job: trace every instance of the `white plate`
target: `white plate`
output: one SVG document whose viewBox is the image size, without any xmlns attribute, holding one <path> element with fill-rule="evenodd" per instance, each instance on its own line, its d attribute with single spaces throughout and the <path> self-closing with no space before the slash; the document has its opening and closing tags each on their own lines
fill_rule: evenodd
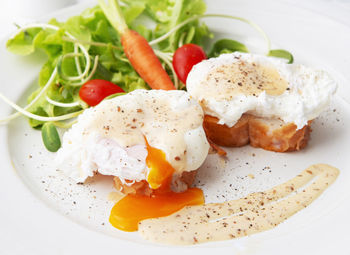
<svg viewBox="0 0 350 255">
<path fill-rule="evenodd" d="M 76 185 L 55 169 L 53 162 L 54 155 L 45 151 L 41 143 L 40 132 L 30 129 L 24 118 L 20 118 L 6 126 L 0 126 L 0 155 L 1 163 L 0 194 L 0 254 L 103 254 L 126 252 L 130 253 L 151 254 L 165 253 L 170 254 L 201 252 L 205 254 L 216 252 L 247 254 L 271 254 L 283 252 L 285 254 L 331 254 L 349 254 L 350 249 L 346 241 L 350 240 L 349 230 L 350 220 L 348 216 L 350 191 L 350 180 L 348 148 L 350 133 L 347 128 L 350 124 L 350 90 L 348 84 L 350 80 L 349 66 L 350 62 L 350 28 L 327 18 L 286 4 L 269 1 L 220 0 L 208 2 L 208 12 L 243 16 L 257 22 L 270 35 L 275 47 L 287 49 L 293 53 L 297 62 L 319 67 L 329 71 L 339 83 L 338 93 L 329 111 L 316 120 L 313 128 L 312 139 L 308 147 L 301 152 L 282 154 L 269 152 L 249 147 L 229 150 L 230 161 L 225 162 L 213 155 L 209 156 L 198 177 L 197 184 L 204 189 L 207 202 L 219 201 L 240 197 L 254 191 L 263 190 L 293 177 L 308 166 L 315 163 L 327 163 L 338 167 L 341 171 L 339 178 L 316 202 L 271 231 L 231 241 L 211 243 L 190 247 L 168 247 L 149 243 L 141 239 L 137 233 L 125 233 L 112 228 L 108 222 L 108 215 L 113 204 L 107 200 L 108 192 L 113 191 L 111 179 L 99 177 L 87 185 Z M 0 46 L 0 91 L 23 105 L 28 94 L 32 89 L 43 61 L 42 56 L 18 57 L 6 52 L 4 39 Z M 263 47 L 262 43 L 248 26 L 230 20 L 206 19 L 206 24 L 221 37 L 235 38 L 248 44 Z M 83 10 L 87 5 L 78 5 L 49 16 L 63 20 Z M 1 104 L 0 117 L 9 114 L 11 109 Z M 255 180 L 246 176 L 253 173 Z"/>
</svg>

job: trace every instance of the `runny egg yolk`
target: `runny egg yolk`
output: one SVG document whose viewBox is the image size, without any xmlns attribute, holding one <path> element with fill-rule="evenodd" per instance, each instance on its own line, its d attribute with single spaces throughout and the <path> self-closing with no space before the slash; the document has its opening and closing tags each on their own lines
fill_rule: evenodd
<svg viewBox="0 0 350 255">
<path fill-rule="evenodd" d="M 204 198 L 202 190 L 197 188 L 192 188 L 180 193 L 173 192 L 170 188 L 171 179 L 175 169 L 168 163 L 164 152 L 156 148 L 150 146 L 146 140 L 146 144 L 148 153 L 146 160 L 146 164 L 150 170 L 147 179 L 150 186 L 154 191 L 150 196 L 129 194 L 117 202 L 112 209 L 109 220 L 112 225 L 117 228 L 124 231 L 137 231 L 139 222 L 145 219 L 167 216 L 179 210 L 188 205 L 200 205 L 204 203 Z"/>
<path fill-rule="evenodd" d="M 137 195 L 128 195 L 119 201 L 113 208 L 111 212 L 109 222 L 115 227 L 121 230 L 130 232 L 138 230 L 138 223 L 143 220 L 147 219 L 167 216 L 179 210 L 188 205 L 200 205 L 204 203 L 204 198 L 202 190 L 197 188 L 191 188 L 181 193 L 177 193 L 170 191 L 165 193 L 153 194 L 151 196 Z"/>
<path fill-rule="evenodd" d="M 174 169 L 169 162 L 167 162 L 165 153 L 158 149 L 150 146 L 146 140 L 147 151 L 148 153 L 146 158 L 146 162 L 147 166 L 150 170 L 147 179 L 147 181 L 152 189 L 169 189 L 170 182 L 173 174 L 175 170 Z"/>
</svg>

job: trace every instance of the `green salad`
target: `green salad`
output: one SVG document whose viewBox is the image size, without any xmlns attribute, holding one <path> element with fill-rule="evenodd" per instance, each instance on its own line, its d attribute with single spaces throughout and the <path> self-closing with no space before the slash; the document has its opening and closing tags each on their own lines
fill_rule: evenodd
<svg viewBox="0 0 350 255">
<path fill-rule="evenodd" d="M 8 121 L 22 114 L 28 117 L 30 126 L 42 130 L 42 135 L 45 146 L 50 151 L 57 151 L 61 144 L 56 127 L 63 128 L 69 128 L 74 122 L 76 117 L 90 106 L 80 98 L 79 93 L 80 87 L 90 80 L 97 79 L 106 80 L 118 85 L 126 93 L 139 89 L 151 89 L 134 69 L 124 52 L 120 35 L 111 23 L 107 13 L 99 6 L 84 10 L 80 15 L 72 17 L 63 23 L 53 18 L 46 24 L 34 24 L 19 28 L 18 33 L 7 42 L 7 49 L 12 53 L 25 56 L 34 53 L 38 50 L 44 51 L 47 56 L 47 60 L 42 67 L 39 75 L 38 88 L 28 98 L 28 105 L 23 108 L 16 105 L 0 94 L 1 98 L 15 108 L 18 112 L 1 120 L 3 122 Z M 183 45 L 191 43 L 204 47 L 204 42 L 210 40 L 213 47 L 206 52 L 208 57 L 216 57 L 224 53 L 231 53 L 237 51 L 248 52 L 247 48 L 243 43 L 230 39 L 216 40 L 213 33 L 209 29 L 200 19 L 204 17 L 218 17 L 242 21 L 251 25 L 265 38 L 269 48 L 268 55 L 285 58 L 292 64 L 293 58 L 289 52 L 282 50 L 270 50 L 269 40 L 265 33 L 255 24 L 243 18 L 226 15 L 206 14 L 206 3 L 202 0 L 121 0 L 121 11 L 129 28 L 136 31 L 148 41 L 177 89 L 185 89 L 185 85 L 178 78 L 172 65 L 172 60 L 174 52 Z"/>
</svg>

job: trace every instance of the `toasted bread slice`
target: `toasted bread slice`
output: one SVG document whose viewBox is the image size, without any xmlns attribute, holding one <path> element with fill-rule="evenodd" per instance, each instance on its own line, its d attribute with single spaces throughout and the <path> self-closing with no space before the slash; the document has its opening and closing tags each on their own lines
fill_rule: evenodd
<svg viewBox="0 0 350 255">
<path fill-rule="evenodd" d="M 249 143 L 249 123 L 250 115 L 243 115 L 239 120 L 234 126 L 230 128 L 227 126 L 218 124 L 218 119 L 215 117 L 209 115 L 205 115 L 204 120 L 203 126 L 206 133 L 208 139 L 216 144 L 220 146 L 233 147 L 238 147 L 243 146 Z"/>
<path fill-rule="evenodd" d="M 292 123 L 285 123 L 281 120 L 277 119 L 270 120 L 272 119 L 255 118 L 251 118 L 249 122 L 249 128 L 250 144 L 254 147 L 259 147 L 268 150 L 278 152 L 284 152 L 295 151 L 303 149 L 307 144 L 310 137 L 311 127 L 311 121 L 305 126 L 301 129 L 297 130 L 297 126 Z"/>
<path fill-rule="evenodd" d="M 204 127 L 208 139 L 217 144 L 222 146 L 233 147 L 237 147 L 245 145 L 249 143 L 254 147 L 258 147 L 267 150 L 278 152 L 294 151 L 303 149 L 307 144 L 310 137 L 311 127 L 311 121 L 301 129 L 297 130 L 297 126 L 292 123 L 286 123 L 278 119 L 269 119 L 259 118 L 245 113 L 238 122 L 233 127 L 229 127 L 226 125 L 220 125 L 217 118 L 212 116 L 206 115 L 204 119 Z"/>
<path fill-rule="evenodd" d="M 132 183 L 132 181 L 128 181 L 128 182 L 133 184 L 128 184 L 122 183 L 122 182 L 118 177 L 114 177 L 114 185 L 116 189 L 125 194 L 136 194 L 150 196 L 154 191 L 154 190 L 150 188 L 148 183 L 146 182 L 148 181 L 143 180 L 139 182 Z M 171 189 L 176 192 L 180 192 L 185 190 L 189 188 L 191 186 L 195 179 L 197 173 L 197 169 L 193 171 L 187 172 L 183 172 L 181 176 L 179 177 L 175 175 L 173 177 L 171 185 Z"/>
</svg>

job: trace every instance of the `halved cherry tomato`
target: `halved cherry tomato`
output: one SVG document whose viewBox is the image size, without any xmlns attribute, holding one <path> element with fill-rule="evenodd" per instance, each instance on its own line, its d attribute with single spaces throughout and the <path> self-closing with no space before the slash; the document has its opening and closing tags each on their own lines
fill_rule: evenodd
<svg viewBox="0 0 350 255">
<path fill-rule="evenodd" d="M 185 84 L 186 84 L 186 80 L 189 73 L 194 65 L 198 63 L 207 58 L 205 53 L 203 49 L 199 46 L 194 44 L 186 44 L 176 50 L 173 57 L 173 66 L 176 73 L 179 79 Z"/>
<path fill-rule="evenodd" d="M 94 106 L 98 104 L 106 97 L 113 94 L 120 93 L 124 92 L 125 91 L 118 86 L 111 82 L 104 80 L 96 79 L 86 82 L 80 89 L 79 94 L 80 98 L 90 106 Z"/>
</svg>

